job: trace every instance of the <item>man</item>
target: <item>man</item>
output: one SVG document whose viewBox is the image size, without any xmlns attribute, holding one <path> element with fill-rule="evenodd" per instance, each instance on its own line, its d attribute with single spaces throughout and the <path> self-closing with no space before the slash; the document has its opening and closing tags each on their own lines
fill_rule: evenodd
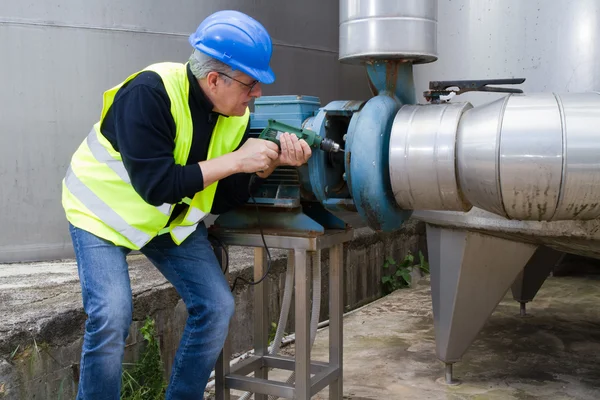
<svg viewBox="0 0 600 400">
<path fill-rule="evenodd" d="M 248 138 L 249 101 L 261 95 L 261 84 L 271 84 L 275 78 L 270 66 L 272 43 L 267 31 L 259 22 L 239 12 L 222 10 L 206 18 L 189 38 L 194 50 L 187 64 L 163 63 L 151 65 L 105 93 L 101 117 L 73 156 L 63 184 L 63 202 L 76 255 L 85 311 L 87 316 L 81 359 L 78 399 L 119 399 L 124 345 L 132 318 L 132 298 L 126 255 L 132 250 L 140 250 L 174 286 L 186 305 L 189 315 L 174 362 L 166 399 L 201 399 L 210 373 L 222 348 L 234 310 L 233 297 L 210 245 L 203 220 L 208 213 L 222 213 L 246 201 L 252 174 L 258 176 L 253 184 L 258 185 L 279 165 L 300 166 L 311 156 L 310 146 L 291 135 L 283 135 L 280 148 L 271 142 Z"/>
</svg>

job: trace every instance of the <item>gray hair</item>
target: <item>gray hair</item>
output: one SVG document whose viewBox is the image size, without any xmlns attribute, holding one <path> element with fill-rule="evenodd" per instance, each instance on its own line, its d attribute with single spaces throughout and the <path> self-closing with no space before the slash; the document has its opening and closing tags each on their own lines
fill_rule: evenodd
<svg viewBox="0 0 600 400">
<path fill-rule="evenodd" d="M 197 50 L 194 50 L 189 59 L 189 63 L 191 71 L 197 79 L 201 79 L 205 78 L 211 72 L 216 72 L 231 75 L 232 71 L 231 67 L 218 60 L 215 59 Z M 231 82 L 227 77 L 223 77 L 227 82 Z"/>
</svg>

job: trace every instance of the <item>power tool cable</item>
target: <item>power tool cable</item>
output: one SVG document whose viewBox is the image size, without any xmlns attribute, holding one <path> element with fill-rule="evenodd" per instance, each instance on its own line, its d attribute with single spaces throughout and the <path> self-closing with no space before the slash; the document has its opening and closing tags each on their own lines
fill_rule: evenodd
<svg viewBox="0 0 600 400">
<path fill-rule="evenodd" d="M 260 219 L 260 213 L 258 205 L 252 193 L 251 189 L 256 176 L 257 175 L 253 174 L 250 179 L 248 186 L 248 193 L 253 202 L 255 206 L 256 212 L 257 222 L 266 254 L 267 254 L 267 267 L 262 277 L 257 281 L 249 281 L 241 276 L 237 276 L 235 279 L 231 289 L 232 293 L 234 291 L 238 280 L 240 280 L 250 285 L 256 285 L 260 283 L 265 279 L 269 272 L 272 264 L 271 255 L 268 247 L 265 240 L 261 222 Z"/>
</svg>

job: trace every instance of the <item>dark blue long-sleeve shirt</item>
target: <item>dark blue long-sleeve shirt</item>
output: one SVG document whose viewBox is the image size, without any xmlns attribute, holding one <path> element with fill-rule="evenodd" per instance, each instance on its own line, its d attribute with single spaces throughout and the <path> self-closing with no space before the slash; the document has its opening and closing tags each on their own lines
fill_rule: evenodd
<svg viewBox="0 0 600 400">
<path fill-rule="evenodd" d="M 187 73 L 190 83 L 189 104 L 193 125 L 193 137 L 190 152 L 185 166 L 175 164 L 174 156 L 175 140 L 175 123 L 170 111 L 170 101 L 161 78 L 156 72 L 144 71 L 118 90 L 112 105 L 103 120 L 101 131 L 116 151 L 120 153 L 134 189 L 147 203 L 158 206 L 164 203 L 176 204 L 186 197 L 191 198 L 204 188 L 203 174 L 197 162 L 206 160 L 211 136 L 219 115 L 213 111 L 213 104 L 204 93 L 188 66 Z M 248 186 L 251 174 L 237 173 L 219 181 L 211 213 L 221 214 L 247 201 L 248 197 Z M 186 205 L 179 205 L 173 214 L 173 218 L 184 209 Z M 264 181 L 257 177 L 254 182 L 258 185 Z M 248 139 L 247 130 L 240 146 Z"/>
</svg>

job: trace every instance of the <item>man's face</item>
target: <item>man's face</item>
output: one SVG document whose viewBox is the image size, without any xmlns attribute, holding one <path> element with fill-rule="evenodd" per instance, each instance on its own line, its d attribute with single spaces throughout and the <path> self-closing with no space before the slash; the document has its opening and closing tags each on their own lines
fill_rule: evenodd
<svg viewBox="0 0 600 400">
<path fill-rule="evenodd" d="M 228 116 L 243 116 L 250 101 L 254 98 L 262 96 L 261 84 L 249 76 L 239 71 L 235 71 L 230 74 L 216 73 L 212 80 L 214 85 L 211 89 L 213 102 L 215 111 Z"/>
</svg>

